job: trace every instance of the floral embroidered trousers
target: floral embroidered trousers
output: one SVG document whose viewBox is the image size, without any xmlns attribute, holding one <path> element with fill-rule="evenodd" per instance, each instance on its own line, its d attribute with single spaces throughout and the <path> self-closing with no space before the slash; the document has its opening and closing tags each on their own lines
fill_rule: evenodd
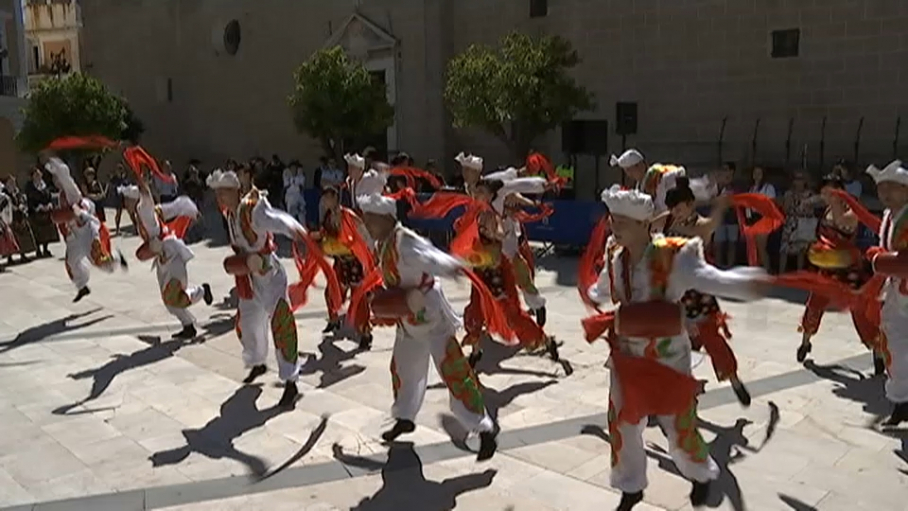
<svg viewBox="0 0 908 511">
<path fill-rule="evenodd" d="M 610 392 L 608 412 L 608 425 L 611 450 L 611 471 L 610 478 L 611 486 L 625 493 L 634 493 L 642 491 L 647 487 L 647 457 L 643 435 L 646 425 L 647 419 L 643 417 L 636 425 L 618 420 L 622 404 L 622 390 L 616 375 L 612 371 L 610 381 Z M 690 481 L 705 482 L 718 478 L 719 470 L 715 462 L 709 455 L 709 446 L 702 438 L 697 427 L 696 403 L 694 400 L 685 414 L 674 416 L 658 416 L 657 419 L 668 441 L 670 455 L 681 474 Z M 669 365 L 679 371 L 690 373 L 690 354 L 688 350 L 686 354 L 682 353 L 674 353 L 673 360 Z"/>
<path fill-rule="evenodd" d="M 165 263 L 156 262 L 155 266 L 163 303 L 170 314 L 177 318 L 184 327 L 195 324 L 195 318 L 188 310 L 190 306 L 202 300 L 204 293 L 202 286 L 188 287 L 188 278 L 187 263 L 179 257 L 173 257 Z"/>
<path fill-rule="evenodd" d="M 287 275 L 277 260 L 264 275 L 251 275 L 252 297 L 239 296 L 236 331 L 243 348 L 242 358 L 246 367 L 250 367 L 264 364 L 268 353 L 268 338 L 270 333 L 274 343 L 280 379 L 284 381 L 294 381 L 298 379 L 300 366 L 297 330 L 287 291 L 288 283 Z"/>
<path fill-rule="evenodd" d="M 444 317 L 430 313 L 417 315 L 398 324 L 391 365 L 391 374 L 394 397 L 392 415 L 395 419 L 414 420 L 422 404 L 426 390 L 430 358 L 449 391 L 450 410 L 468 431 L 491 431 L 495 425 L 486 412 L 478 380 L 462 351 L 455 337 L 455 330 Z"/>
</svg>

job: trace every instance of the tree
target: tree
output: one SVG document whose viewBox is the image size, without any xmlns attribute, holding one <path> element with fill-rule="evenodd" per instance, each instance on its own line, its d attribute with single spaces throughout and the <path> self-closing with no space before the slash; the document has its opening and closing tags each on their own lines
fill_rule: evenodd
<svg viewBox="0 0 908 511">
<path fill-rule="evenodd" d="M 24 111 L 23 127 L 17 137 L 17 142 L 24 151 L 34 153 L 39 152 L 55 139 L 66 135 L 101 135 L 118 141 L 126 125 L 126 104 L 123 99 L 109 91 L 100 81 L 85 75 L 75 73 L 67 76 L 46 78 L 30 91 Z"/>
<path fill-rule="evenodd" d="M 444 96 L 455 126 L 478 128 L 488 132 L 505 143 L 515 158 L 524 159 L 535 140 L 561 123 L 572 119 L 578 112 L 592 110 L 595 106 L 592 94 L 577 84 L 567 72 L 581 61 L 569 41 L 558 36 L 545 36 L 537 39 L 517 32 L 504 36 L 498 49 L 474 44 L 449 62 Z"/>
<path fill-rule="evenodd" d="M 137 145 L 141 136 L 145 132 L 145 127 L 143 122 L 135 113 L 126 100 L 121 98 L 124 109 L 124 126 L 119 139 L 129 141 Z"/>
<path fill-rule="evenodd" d="M 376 80 L 362 64 L 348 58 L 343 49 L 339 46 L 317 52 L 294 72 L 295 88 L 293 93 L 288 99 L 297 129 L 320 141 L 326 154 L 334 155 L 340 162 L 345 149 L 344 140 L 360 140 L 384 131 L 393 123 L 394 109 L 387 101 L 386 88 L 382 82 Z"/>
</svg>

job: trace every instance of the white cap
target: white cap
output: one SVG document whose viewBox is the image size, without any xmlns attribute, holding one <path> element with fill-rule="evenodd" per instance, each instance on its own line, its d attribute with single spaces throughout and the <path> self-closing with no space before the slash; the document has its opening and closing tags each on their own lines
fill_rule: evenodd
<svg viewBox="0 0 908 511">
<path fill-rule="evenodd" d="M 229 188 L 238 189 L 241 187 L 239 179 L 235 171 L 224 171 L 219 169 L 212 172 L 206 179 L 206 183 L 211 189 Z"/>
<path fill-rule="evenodd" d="M 648 221 L 652 219 L 655 211 L 653 202 L 650 196 L 636 190 L 627 190 L 616 184 L 609 189 L 604 190 L 601 195 L 601 199 L 607 206 L 611 215 L 617 215 L 631 218 L 642 221 Z"/>
<path fill-rule="evenodd" d="M 344 158 L 348 165 L 362 169 L 366 168 L 365 167 L 365 159 L 358 154 L 345 154 Z"/>
<path fill-rule="evenodd" d="M 390 216 L 396 218 L 397 209 L 396 202 L 394 199 L 378 194 L 372 194 L 368 195 L 357 195 L 357 204 L 364 213 L 369 213 Z"/>
<path fill-rule="evenodd" d="M 617 157 L 613 154 L 610 161 L 610 166 L 618 166 L 624 169 L 634 166 L 644 161 L 643 155 L 635 149 L 628 149 L 619 157 Z"/>
<path fill-rule="evenodd" d="M 381 195 L 382 194 L 387 183 L 388 174 L 384 172 L 378 172 L 372 169 L 364 173 L 360 181 L 356 183 L 355 188 L 352 192 L 359 196 Z"/>
<path fill-rule="evenodd" d="M 866 172 L 873 177 L 876 183 L 889 182 L 893 182 L 904 185 L 908 185 L 908 169 L 903 168 L 901 160 L 895 160 L 883 169 L 881 170 L 871 164 L 867 169 Z"/>
<path fill-rule="evenodd" d="M 130 185 L 126 186 L 121 186 L 117 188 L 117 193 L 125 198 L 136 200 L 140 199 L 140 191 L 138 187 L 134 185 Z"/>
<path fill-rule="evenodd" d="M 461 164 L 461 166 L 470 168 L 481 171 L 483 168 L 483 158 L 473 155 L 466 155 L 462 152 L 455 157 L 456 161 Z"/>
<path fill-rule="evenodd" d="M 712 199 L 718 195 L 718 188 L 716 183 L 712 183 L 708 177 L 701 177 L 699 178 L 693 178 L 689 179 L 689 186 L 696 200 L 700 202 L 705 202 Z"/>
</svg>

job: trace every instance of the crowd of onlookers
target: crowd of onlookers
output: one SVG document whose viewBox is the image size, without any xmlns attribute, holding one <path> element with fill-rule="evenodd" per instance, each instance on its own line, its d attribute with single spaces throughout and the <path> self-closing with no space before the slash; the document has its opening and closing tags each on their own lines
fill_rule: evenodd
<svg viewBox="0 0 908 511">
<path fill-rule="evenodd" d="M 774 198 L 786 217 L 784 227 L 773 236 L 757 238 L 760 259 L 768 269 L 773 269 L 770 261 L 778 260 L 778 271 L 785 271 L 791 262 L 799 269 L 804 267 L 808 248 L 814 240 L 817 222 L 824 205 L 808 171 L 769 171 L 757 166 L 744 173 L 738 173 L 735 164 L 729 162 L 717 174 L 722 191 L 759 193 Z M 14 235 L 18 246 L 14 251 L 0 243 L 0 255 L 7 263 L 28 261 L 30 257 L 49 257 L 48 245 L 59 240 L 59 234 L 49 215 L 55 206 L 57 193 L 48 175 L 36 166 L 21 188 L 14 177 L 8 178 L 0 188 L 0 227 L 7 225 Z M 347 169 L 332 158 L 323 157 L 310 174 L 298 159 L 286 163 L 276 154 L 269 161 L 258 157 L 245 161 L 228 160 L 222 165 L 210 167 L 236 171 L 245 185 L 265 190 L 273 206 L 286 210 L 304 224 L 311 224 L 307 215 L 306 190 L 342 186 L 347 178 Z M 107 222 L 105 207 L 114 210 L 113 228 L 116 235 L 120 235 L 124 204 L 116 189 L 133 181 L 133 174 L 120 162 L 107 183 L 99 181 L 96 170 L 97 161 L 89 161 L 76 176 L 85 196 L 94 202 L 100 219 Z M 183 173 L 178 173 L 169 161 L 163 160 L 160 166 L 163 173 L 173 177 L 166 181 L 155 176 L 149 184 L 156 201 L 166 202 L 187 194 L 203 211 L 207 176 L 198 160 L 189 160 Z M 743 243 L 736 213 L 728 210 L 713 239 L 713 255 L 716 263 L 726 267 L 742 262 Z M 378 159 L 374 150 L 368 147 L 363 153 L 367 168 L 420 166 L 408 155 L 401 152 L 386 164 Z M 845 162 L 839 162 L 830 170 L 843 181 L 848 192 L 857 197 L 864 197 L 864 184 L 856 180 Z M 431 174 L 447 188 L 462 188 L 462 176 L 446 181 L 432 159 L 420 167 Z M 417 192 L 431 192 L 435 189 L 425 179 L 416 179 Z M 408 185 L 404 178 L 394 177 L 388 183 L 392 190 Z M 199 228 L 195 228 L 188 236 L 199 237 Z"/>
</svg>

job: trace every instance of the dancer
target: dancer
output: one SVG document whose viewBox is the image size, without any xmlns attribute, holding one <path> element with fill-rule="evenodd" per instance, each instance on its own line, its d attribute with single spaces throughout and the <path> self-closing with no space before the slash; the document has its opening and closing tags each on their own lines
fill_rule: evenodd
<svg viewBox="0 0 908 511">
<path fill-rule="evenodd" d="M 334 270 L 338 278 L 344 299 L 348 292 L 362 284 L 364 276 L 374 268 L 374 258 L 372 254 L 372 244 L 361 218 L 352 210 L 341 205 L 338 189 L 333 186 L 326 186 L 322 192 L 321 202 L 325 210 L 320 231 L 312 234 L 313 238 L 321 242 L 323 252 L 334 259 Z M 373 339 L 370 322 L 370 312 L 367 301 L 358 311 L 358 318 L 349 318 L 357 331 L 360 349 L 366 350 L 371 349 Z M 333 333 L 340 329 L 341 323 L 337 312 L 329 311 L 329 321 L 322 333 Z M 326 301 L 328 292 L 326 288 Z"/>
<path fill-rule="evenodd" d="M 729 381 L 740 403 L 746 407 L 750 405 L 752 400 L 749 392 L 737 374 L 738 363 L 735 355 L 729 344 L 731 334 L 727 323 L 728 317 L 721 309 L 717 299 L 713 296 L 692 289 L 685 292 L 680 301 L 685 310 L 686 326 L 693 350 L 699 351 L 704 347 L 709 355 L 718 381 Z M 709 218 L 702 217 L 697 213 L 696 204 L 697 199 L 688 177 L 678 177 L 675 188 L 668 191 L 666 197 L 666 204 L 670 212 L 665 229 L 665 235 L 701 239 L 706 246 L 711 244 L 716 227 L 721 224 L 729 205 L 728 196 L 722 195 L 715 197 L 715 203 Z"/>
<path fill-rule="evenodd" d="M 523 208 L 541 207 L 541 204 L 526 198 L 521 193 L 514 192 L 506 194 L 500 213 L 504 237 L 502 244 L 502 254 L 511 259 L 516 278 L 516 282 L 522 294 L 530 314 L 535 316 L 537 324 L 541 327 L 545 326 L 547 319 L 546 299 L 541 295 L 535 284 L 535 267 L 534 256 L 523 228 L 521 217 L 525 215 Z M 534 181 L 542 178 L 528 178 L 535 180 L 531 183 L 527 182 L 528 188 L 533 189 L 528 193 L 541 194 L 547 189 L 544 179 L 541 185 Z"/>
<path fill-rule="evenodd" d="M 842 199 L 831 191 L 836 190 L 844 190 L 844 183 L 839 176 L 830 174 L 824 177 L 821 186 L 821 196 L 827 206 L 817 226 L 816 236 L 819 245 L 853 252 L 857 254 L 846 267 L 832 268 L 819 268 L 819 273 L 824 276 L 843 283 L 855 291 L 859 290 L 870 280 L 872 273 L 870 266 L 860 253 L 855 242 L 858 233 L 859 221 L 857 216 Z M 828 297 L 812 292 L 807 301 L 805 310 L 798 329 L 802 334 L 802 340 L 797 352 L 797 362 L 803 362 L 812 349 L 811 339 L 817 333 L 822 319 L 830 301 Z M 851 313 L 855 328 L 861 341 L 871 351 L 879 335 L 879 325 L 870 320 L 862 310 L 856 310 Z M 885 363 L 882 354 L 874 350 L 873 355 L 875 374 L 882 375 L 885 371 Z M 812 247 L 808 254 L 809 260 L 820 262 L 816 256 L 817 249 Z"/>
<path fill-rule="evenodd" d="M 881 314 L 880 352 L 885 362 L 888 375 L 886 386 L 886 396 L 893 404 L 892 414 L 882 425 L 886 427 L 894 427 L 908 420 L 908 220 L 908 170 L 897 160 L 881 170 L 871 165 L 866 171 L 876 180 L 877 194 L 885 209 L 882 224 L 879 231 L 880 247 L 871 255 L 874 273 L 888 277 L 885 283 Z"/>
<path fill-rule="evenodd" d="M 396 424 L 382 436 L 387 441 L 393 441 L 401 435 L 415 431 L 414 419 L 422 404 L 426 389 L 428 364 L 431 358 L 449 390 L 451 410 L 468 431 L 478 431 L 481 443 L 477 460 L 482 461 L 491 458 L 497 448 L 495 425 L 487 413 L 477 378 L 463 354 L 455 336 L 460 320 L 442 291 L 439 277 L 455 277 L 465 269 L 458 260 L 442 252 L 411 230 L 401 225 L 396 218 L 396 204 L 394 199 L 375 193 L 358 197 L 357 202 L 363 210 L 363 220 L 372 239 L 376 240 L 378 261 L 385 289 L 377 292 L 372 302 L 375 317 L 397 319 L 397 332 L 391 363 L 391 373 L 395 400 L 391 411 Z"/>
<path fill-rule="evenodd" d="M 112 273 L 118 268 L 126 270 L 128 265 L 122 253 L 118 252 L 116 258 L 111 254 L 110 237 L 106 227 L 95 214 L 94 205 L 90 200 L 83 196 L 72 177 L 69 168 L 62 160 L 48 152 L 43 152 L 40 157 L 45 164 L 45 169 L 53 175 L 54 182 L 60 193 L 60 208 L 52 214 L 63 235 L 66 244 L 65 267 L 70 278 L 77 290 L 73 303 L 81 300 L 91 292 L 88 286 L 90 275 L 89 264 L 107 273 Z"/>
<path fill-rule="evenodd" d="M 265 360 L 268 352 L 268 335 L 270 330 L 275 348 L 280 378 L 284 382 L 284 391 L 278 405 L 284 407 L 292 406 L 299 394 L 297 386 L 299 371 L 298 334 L 288 291 L 288 277 L 275 252 L 274 234 L 281 234 L 295 241 L 306 235 L 304 228 L 287 213 L 272 208 L 263 193 L 253 186 L 246 195 L 240 192 L 241 183 L 237 174 L 231 171 L 215 170 L 207 179 L 207 185 L 215 191 L 219 207 L 227 219 L 231 245 L 236 255 L 226 259 L 224 265 L 227 272 L 235 276 L 237 292 L 239 299 L 236 328 L 237 334 L 243 346 L 243 359 L 250 372 L 244 382 L 248 384 L 266 372 Z"/>
<path fill-rule="evenodd" d="M 648 167 L 643 155 L 635 149 L 628 149 L 619 158 L 612 154 L 611 165 L 620 167 L 626 175 L 633 180 L 635 189 L 647 194 L 652 198 L 657 216 L 667 211 L 665 200 L 667 192 L 675 187 L 677 178 L 686 175 L 684 167 L 657 163 Z M 657 218 L 655 222 L 660 228 L 662 222 Z"/>
<path fill-rule="evenodd" d="M 693 506 L 705 505 L 711 481 L 716 479 L 719 470 L 697 429 L 696 382 L 691 375 L 690 343 L 682 322 L 681 299 L 687 290 L 694 289 L 709 294 L 752 300 L 762 294 L 765 275 L 760 269 L 746 268 L 722 271 L 704 262 L 702 239 L 667 238 L 650 232 L 655 210 L 651 197 L 636 190 L 623 190 L 617 185 L 603 192 L 602 197 L 609 209 L 613 234 L 607 241 L 605 266 L 596 284 L 589 289 L 589 298 L 600 305 L 610 299 L 619 306 L 614 314 L 605 314 L 584 321 L 588 340 L 593 340 L 610 327 L 609 343 L 612 348 L 609 411 L 609 435 L 612 451 L 611 485 L 623 492 L 618 511 L 630 510 L 643 499 L 643 491 L 647 485 L 646 460 L 643 433 L 648 415 L 656 415 L 670 444 L 670 453 L 682 475 L 693 482 L 690 499 Z M 609 322 L 599 322 L 600 317 L 607 317 Z"/>
<path fill-rule="evenodd" d="M 198 218 L 199 212 L 193 201 L 185 196 L 156 206 L 150 187 L 137 171 L 137 185 L 122 186 L 117 189 L 118 194 L 123 197 L 125 208 L 130 216 L 138 220 L 136 227 L 143 243 L 136 252 L 137 258 L 142 261 L 153 260 L 162 300 L 169 313 L 180 321 L 183 329 L 173 335 L 173 339 L 194 339 L 197 335 L 194 316 L 188 311 L 189 307 L 202 300 L 210 306 L 214 300 L 209 284 L 204 283 L 200 286 L 188 287 L 187 263 L 195 256 L 182 239 L 191 222 Z"/>
<path fill-rule="evenodd" d="M 461 169 L 463 181 L 463 188 L 461 191 L 472 197 L 479 180 L 483 169 L 483 158 L 471 154 L 467 156 L 462 152 L 455 157 L 455 160 L 461 165 Z"/>
<path fill-rule="evenodd" d="M 10 259 L 13 254 L 19 253 L 19 246 L 12 228 L 14 206 L 12 199 L 8 196 L 4 187 L 0 183 L 0 257 L 5 256 Z"/>
</svg>

